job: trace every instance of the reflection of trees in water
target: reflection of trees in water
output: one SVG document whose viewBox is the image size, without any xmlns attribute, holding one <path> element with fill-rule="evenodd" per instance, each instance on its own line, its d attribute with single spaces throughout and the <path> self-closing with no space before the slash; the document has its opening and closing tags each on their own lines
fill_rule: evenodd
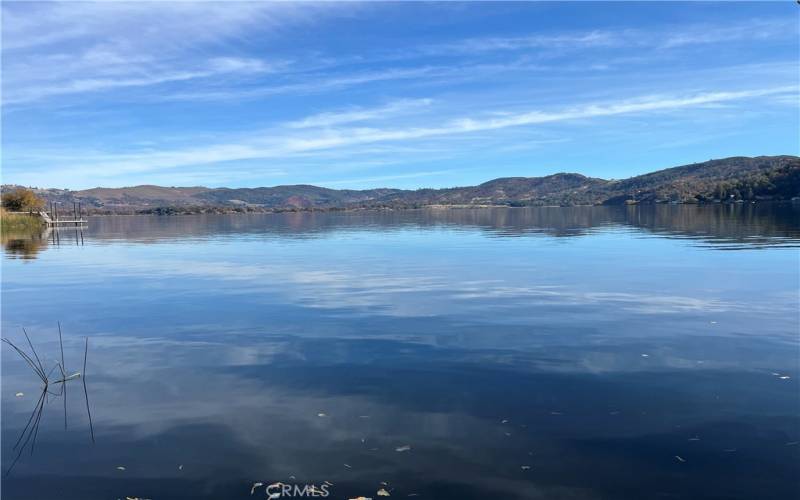
<svg viewBox="0 0 800 500">
<path fill-rule="evenodd" d="M 274 214 L 204 215 L 182 216 L 109 216 L 92 218 L 87 230 L 79 232 L 67 228 L 39 233 L 2 233 L 2 242 L 6 255 L 12 258 L 33 259 L 49 244 L 83 244 L 83 234 L 94 240 L 124 240 L 142 243 L 155 243 L 166 240 L 219 237 L 227 234 L 250 235 L 255 237 L 312 238 L 335 232 L 386 231 L 450 229 L 481 230 L 498 237 L 515 237 L 541 234 L 556 237 L 577 237 L 608 228 L 634 228 L 664 236 L 698 239 L 711 243 L 738 243 L 750 246 L 800 242 L 800 204 L 760 204 L 613 206 L 571 207 L 430 209 L 390 211 L 334 212 L 309 212 Z"/>
<path fill-rule="evenodd" d="M 37 255 L 48 243 L 47 237 L 44 232 L 32 233 L 28 232 L 24 233 L 11 233 L 3 232 L 0 236 L 0 243 L 3 247 L 7 256 L 11 258 L 28 259 L 35 259 Z"/>
<path fill-rule="evenodd" d="M 69 228 L 67 227 L 53 229 L 49 228 L 40 231 L 18 232 L 11 232 L 3 231 L 0 241 L 8 257 L 31 260 L 36 258 L 38 253 L 50 245 L 58 246 L 63 245 L 71 245 L 82 246 L 84 243 L 84 232 L 82 227 Z"/>
<path fill-rule="evenodd" d="M 558 237 L 580 236 L 607 228 L 635 228 L 661 235 L 699 239 L 709 242 L 736 242 L 749 245 L 767 244 L 785 239 L 800 241 L 800 204 L 754 204 L 676 205 L 515 208 L 470 209 L 432 209 L 389 211 L 339 212 L 313 212 L 274 214 L 116 217 L 92 218 L 87 236 L 97 239 L 122 239 L 144 243 L 175 239 L 218 237 L 227 234 L 251 235 L 255 237 L 314 238 L 330 232 L 389 231 L 440 229 L 478 229 L 500 237 L 543 234 Z"/>
</svg>

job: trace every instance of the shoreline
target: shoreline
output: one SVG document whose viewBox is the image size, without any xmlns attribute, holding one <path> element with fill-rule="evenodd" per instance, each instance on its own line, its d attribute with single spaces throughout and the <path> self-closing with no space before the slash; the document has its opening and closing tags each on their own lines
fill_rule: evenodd
<svg viewBox="0 0 800 500">
<path fill-rule="evenodd" d="M 178 216 L 211 215 L 258 215 L 304 213 L 346 213 L 369 212 L 391 212 L 433 210 L 459 210 L 492 209 L 570 208 L 656 206 L 738 206 L 780 204 L 800 204 L 800 200 L 782 200 L 760 200 L 725 202 L 666 202 L 644 203 L 606 204 L 546 205 L 518 205 L 500 204 L 496 205 L 484 204 L 459 204 L 447 205 L 441 204 L 412 207 L 350 207 L 344 208 L 336 207 L 253 209 L 246 210 L 216 206 L 210 207 L 183 208 L 171 206 L 151 209 L 143 209 L 133 212 L 87 212 L 86 217 L 157 216 L 173 217 Z"/>
</svg>

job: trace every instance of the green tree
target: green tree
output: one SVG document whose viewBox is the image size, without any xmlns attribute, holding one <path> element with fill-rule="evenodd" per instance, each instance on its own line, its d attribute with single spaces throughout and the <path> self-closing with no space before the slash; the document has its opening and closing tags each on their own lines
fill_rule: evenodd
<svg viewBox="0 0 800 500">
<path fill-rule="evenodd" d="M 28 211 L 30 210 L 37 211 L 43 208 L 45 203 L 43 199 L 39 198 L 32 190 L 23 188 L 18 188 L 14 190 L 3 194 L 2 197 L 2 206 L 9 211 Z"/>
</svg>

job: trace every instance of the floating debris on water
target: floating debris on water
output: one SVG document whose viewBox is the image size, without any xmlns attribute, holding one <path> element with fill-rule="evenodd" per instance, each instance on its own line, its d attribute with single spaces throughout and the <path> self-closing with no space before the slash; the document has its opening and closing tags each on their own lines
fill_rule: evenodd
<svg viewBox="0 0 800 500">
<path fill-rule="evenodd" d="M 531 469 L 531 466 L 527 465 L 522 465 L 521 468 L 521 470 L 526 471 Z"/>
<path fill-rule="evenodd" d="M 396 450 L 398 452 L 404 452 L 412 450 L 410 445 L 405 445 L 403 446 L 397 447 Z"/>
<path fill-rule="evenodd" d="M 675 457 L 679 462 L 684 463 L 686 462 L 686 460 L 680 456 L 676 455 Z"/>
<path fill-rule="evenodd" d="M 383 496 L 386 497 L 390 496 L 390 494 L 386 489 L 382 488 L 378 490 L 376 494 L 379 496 Z"/>
<path fill-rule="evenodd" d="M 508 420 L 507 419 L 503 419 L 501 422 L 501 424 L 507 424 L 508 422 Z"/>
<path fill-rule="evenodd" d="M 327 414 L 323 412 L 320 412 L 316 415 L 319 417 L 327 417 Z"/>
<path fill-rule="evenodd" d="M 178 466 L 178 470 L 183 470 L 183 464 L 181 464 Z"/>
<path fill-rule="evenodd" d="M 117 466 L 116 469 L 121 471 L 125 471 L 126 469 L 126 467 L 122 466 Z"/>
<path fill-rule="evenodd" d="M 649 357 L 649 354 L 643 354 L 645 353 L 641 354 L 641 358 L 642 357 L 646 358 Z"/>
<path fill-rule="evenodd" d="M 352 469 L 352 466 L 346 463 L 342 464 L 345 465 L 343 466 L 349 469 Z"/>
</svg>

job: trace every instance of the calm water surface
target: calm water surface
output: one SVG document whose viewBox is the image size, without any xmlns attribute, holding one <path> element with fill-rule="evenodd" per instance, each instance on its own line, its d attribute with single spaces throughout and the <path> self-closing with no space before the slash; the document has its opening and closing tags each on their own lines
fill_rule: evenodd
<svg viewBox="0 0 800 500">
<path fill-rule="evenodd" d="M 395 497 L 437 499 L 787 499 L 800 497 L 799 281 L 800 207 L 751 205 L 466 210 L 365 213 L 93 218 L 82 235 L 68 228 L 34 241 L 6 238 L 2 268 L 2 335 L 24 346 L 23 325 L 47 368 L 60 357 L 56 321 L 62 322 L 67 372 L 82 371 L 84 337 L 90 337 L 86 377 L 96 443 L 92 444 L 80 378 L 67 383 L 67 430 L 64 426 L 64 397 L 47 396 L 33 454 L 27 449 L 2 485 L 4 499 L 206 499 L 267 498 L 262 486 L 250 497 L 252 483 L 332 484 L 329 498 L 376 497 L 380 487 Z M 36 406 L 41 383 L 20 358 L 4 345 L 2 356 L 2 458 L 5 471 L 17 454 L 12 448 Z"/>
</svg>

